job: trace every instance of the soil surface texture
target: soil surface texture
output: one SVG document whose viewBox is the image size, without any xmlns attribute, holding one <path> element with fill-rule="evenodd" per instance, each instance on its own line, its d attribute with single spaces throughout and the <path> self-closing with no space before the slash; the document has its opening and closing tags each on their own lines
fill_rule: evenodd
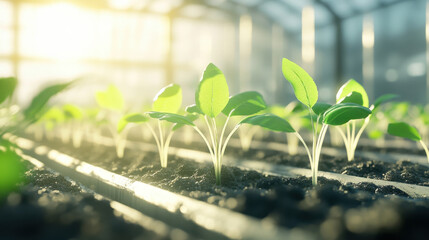
<svg viewBox="0 0 429 240">
<path fill-rule="evenodd" d="M 425 239 L 429 234 L 429 229 L 426 224 L 429 220 L 429 199 L 412 199 L 407 194 L 392 186 L 377 186 L 371 183 L 349 184 L 342 184 L 337 181 L 319 178 L 319 187 L 312 187 L 311 179 L 303 177 L 297 178 L 277 177 L 264 175 L 254 171 L 247 171 L 232 167 L 222 167 L 222 186 L 216 186 L 213 166 L 208 163 L 198 163 L 170 155 L 167 168 L 160 168 L 158 153 L 154 153 L 127 149 L 123 159 L 118 159 L 113 148 L 98 146 L 88 143 L 77 149 L 57 142 L 44 142 L 46 145 L 84 161 L 128 177 L 168 190 L 240 212 L 260 219 L 264 221 L 270 221 L 290 229 L 297 228 L 316 233 L 322 239 Z"/>
<path fill-rule="evenodd" d="M 116 216 L 114 211 L 107 200 L 98 200 L 91 194 L 83 192 L 81 188 L 76 184 L 72 183 L 61 176 L 44 169 L 36 169 L 26 162 L 22 161 L 26 168 L 24 183 L 20 183 L 16 190 L 0 198 L 0 239 L 11 239 L 45 240 L 50 239 L 54 240 L 67 239 L 101 239 L 105 240 L 130 239 L 156 239 L 163 240 L 168 238 L 159 236 L 152 232 L 145 229 L 138 225 L 127 222 L 122 217 Z"/>
</svg>

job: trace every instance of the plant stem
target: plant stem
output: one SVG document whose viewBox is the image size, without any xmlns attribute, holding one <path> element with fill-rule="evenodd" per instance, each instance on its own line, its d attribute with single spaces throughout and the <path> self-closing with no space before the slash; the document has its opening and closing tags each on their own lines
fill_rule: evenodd
<svg viewBox="0 0 429 240">
<path fill-rule="evenodd" d="M 420 142 L 425 151 L 428 161 L 429 164 L 429 151 L 427 146 L 422 139 L 421 141 L 420 139 Z"/>
</svg>

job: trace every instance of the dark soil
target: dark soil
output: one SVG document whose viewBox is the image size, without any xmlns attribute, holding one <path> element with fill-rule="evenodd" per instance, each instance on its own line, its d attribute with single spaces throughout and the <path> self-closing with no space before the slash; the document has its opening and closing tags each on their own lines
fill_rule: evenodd
<svg viewBox="0 0 429 240">
<path fill-rule="evenodd" d="M 30 239 L 28 240 L 47 239 L 57 240 L 64 239 L 110 239 L 114 240 L 119 239 L 169 239 L 167 238 L 158 236 L 154 233 L 144 229 L 140 226 L 125 221 L 123 218 L 115 216 L 114 211 L 107 200 L 96 200 L 92 194 L 82 192 L 81 188 L 77 185 L 73 184 L 62 177 L 49 171 L 41 169 L 33 169 L 25 163 L 28 169 L 25 173 L 26 181 L 18 186 L 17 191 L 10 193 L 2 198 L 0 198 L 0 239 Z"/>
<path fill-rule="evenodd" d="M 345 157 L 334 157 L 322 154 L 319 164 L 319 170 L 324 171 L 383 180 L 414 184 L 425 186 L 429 186 L 429 167 L 406 160 L 402 160 L 395 163 L 384 162 L 377 160 L 358 157 L 349 162 Z M 236 148 L 228 146 L 225 154 L 233 157 L 238 160 L 243 159 L 259 160 L 270 163 L 310 169 L 310 164 L 307 155 L 297 155 L 293 156 L 285 152 L 270 150 L 263 150 L 251 149 L 245 152 L 240 148 Z M 173 142 L 172 146 L 195 149 L 203 151 L 207 150 L 206 146 L 199 142 L 195 142 L 190 145 L 178 142 Z"/>
<path fill-rule="evenodd" d="M 357 157 L 352 161 L 348 162 L 346 158 L 323 155 L 319 163 L 319 170 L 322 171 L 332 172 L 368 178 L 407 183 L 425 186 L 429 186 L 429 167 L 416 163 L 405 160 L 398 161 L 397 163 L 391 163 Z M 266 162 L 304 168 L 310 169 L 310 164 L 307 156 L 300 155 L 292 156 L 284 152 L 265 150 L 250 150 L 245 152 L 240 149 L 235 149 L 231 151 L 227 153 L 234 156 L 238 159 L 250 159 L 261 160 Z"/>
<path fill-rule="evenodd" d="M 343 185 L 337 181 L 320 178 L 318 187 L 312 187 L 310 179 L 305 177 L 293 178 L 266 176 L 254 171 L 246 171 L 231 167 L 222 167 L 222 186 L 215 186 L 213 165 L 203 164 L 171 156 L 166 169 L 160 168 L 158 154 L 132 150 L 127 150 L 123 159 L 116 158 L 114 149 L 101 146 L 96 146 L 86 143 L 79 150 L 56 142 L 47 145 L 82 160 L 113 171 L 122 175 L 172 191 L 227 208 L 267 221 L 271 221 L 288 228 L 301 228 L 318 234 L 321 239 L 425 239 L 429 234 L 429 229 L 426 224 L 429 220 L 429 199 L 411 199 L 407 194 L 392 186 L 381 187 L 370 183 L 350 184 Z"/>
</svg>

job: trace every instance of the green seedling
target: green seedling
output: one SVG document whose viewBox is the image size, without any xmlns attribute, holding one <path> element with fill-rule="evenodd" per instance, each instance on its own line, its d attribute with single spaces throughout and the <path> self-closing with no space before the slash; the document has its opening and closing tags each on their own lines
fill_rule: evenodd
<svg viewBox="0 0 429 240">
<path fill-rule="evenodd" d="M 317 86 L 309 74 L 298 65 L 286 59 L 283 59 L 282 68 L 284 76 L 291 84 L 294 90 L 295 95 L 298 100 L 305 105 L 308 110 L 311 123 L 313 139 L 311 150 L 302 137 L 291 125 L 287 120 L 272 114 L 266 114 L 248 117 L 240 123 L 247 124 L 257 125 L 272 131 L 290 133 L 294 133 L 304 146 L 308 156 L 312 173 L 312 184 L 317 185 L 318 168 L 323 142 L 329 125 L 342 125 L 354 119 L 361 119 L 366 117 L 371 113 L 370 109 L 354 103 L 341 103 L 333 105 L 322 103 L 317 103 L 318 95 Z"/>
<path fill-rule="evenodd" d="M 100 108 L 101 108 L 105 111 L 100 111 L 100 118 L 104 120 L 103 122 L 108 123 L 108 128 L 114 140 L 115 144 L 116 153 L 118 158 L 123 158 L 126 144 L 126 139 L 128 130 L 121 131 L 117 131 L 116 125 L 121 121 L 120 118 L 123 114 L 125 105 L 123 96 L 119 89 L 114 85 L 110 84 L 106 90 L 96 92 L 95 98 Z"/>
<path fill-rule="evenodd" d="M 17 146 L 8 141 L 6 134 L 9 133 L 13 133 L 26 128 L 31 124 L 37 121 L 43 115 L 46 110 L 46 105 L 50 98 L 69 87 L 73 82 L 62 84 L 51 85 L 43 89 L 34 97 L 29 106 L 25 108 L 23 112 L 19 112 L 20 108 L 17 106 L 12 104 L 12 99 L 17 83 L 16 78 L 10 77 L 8 78 L 0 78 L 0 133 L 0 197 L 4 196 L 10 192 L 16 189 L 17 184 L 23 180 L 24 168 L 20 161 L 21 157 L 17 153 Z"/>
<path fill-rule="evenodd" d="M 369 103 L 368 96 L 364 88 L 355 80 L 351 79 L 342 86 L 337 93 L 336 100 L 337 98 L 337 103 L 354 103 L 362 106 L 368 108 L 373 111 L 377 108 L 382 104 L 398 96 L 391 94 L 387 94 L 380 97 L 369 107 Z M 354 158 L 357 145 L 361 136 L 365 129 L 368 125 L 373 114 L 369 114 L 365 119 L 359 130 L 357 132 L 357 121 L 354 120 L 346 123 L 346 127 L 345 132 L 339 125 L 336 128 L 343 140 L 346 149 L 348 161 L 352 161 Z"/>
<path fill-rule="evenodd" d="M 166 168 L 168 161 L 168 151 L 172 137 L 175 131 L 196 119 L 192 116 L 185 117 L 177 114 L 182 104 L 182 90 L 180 86 L 175 84 L 170 84 L 170 85 L 160 90 L 153 100 L 152 111 L 144 114 L 136 113 L 125 115 L 118 124 L 118 132 L 123 131 L 127 124 L 131 123 L 140 124 L 144 123 L 150 131 L 156 142 L 160 158 L 161 167 Z M 149 121 L 151 118 L 156 119 L 156 123 L 158 131 L 158 134 Z M 163 124 L 162 120 L 175 123 L 176 124 Z M 185 124 L 181 123 L 185 120 Z"/>
<path fill-rule="evenodd" d="M 211 63 L 210 63 L 205 70 L 195 95 L 195 100 L 196 104 L 187 107 L 186 111 L 191 114 L 197 114 L 207 127 L 208 133 L 207 137 L 200 129 L 200 128 L 187 118 L 179 115 L 175 115 L 160 113 L 155 117 L 159 119 L 168 121 L 193 127 L 202 138 L 206 144 L 210 154 L 214 167 L 216 182 L 217 186 L 221 184 L 221 170 L 225 151 L 229 141 L 232 136 L 238 129 L 241 124 L 236 124 L 227 136 L 226 129 L 231 117 L 238 116 L 247 116 L 252 115 L 266 108 L 265 102 L 260 94 L 256 92 L 244 92 L 231 97 L 229 95 L 229 90 L 227 82 L 224 75 L 221 70 Z M 221 125 L 218 117 L 222 114 L 226 116 L 226 120 Z"/>
<path fill-rule="evenodd" d="M 388 126 L 388 133 L 391 135 L 400 137 L 419 142 L 425 151 L 429 164 L 429 151 L 427 146 L 422 139 L 422 138 L 417 129 L 404 122 L 399 122 L 397 123 L 390 123 Z"/>
</svg>

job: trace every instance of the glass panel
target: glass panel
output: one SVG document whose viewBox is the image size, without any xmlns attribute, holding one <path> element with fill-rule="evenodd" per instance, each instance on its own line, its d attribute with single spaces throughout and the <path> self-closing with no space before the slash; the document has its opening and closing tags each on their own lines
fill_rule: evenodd
<svg viewBox="0 0 429 240">
<path fill-rule="evenodd" d="M 6 61 L 0 60 L 0 77 L 6 77 L 13 76 L 13 66 L 11 62 L 10 61 Z"/>
<path fill-rule="evenodd" d="M 13 34 L 11 29 L 9 28 L 4 28 L 0 27 L 0 55 L 8 55 L 12 54 L 13 50 Z"/>
<path fill-rule="evenodd" d="M 0 18 L 0 27 L 5 27 L 12 26 L 13 18 L 13 11 L 12 4 L 8 1 L 2 1 L 0 0 L 0 7 L 1 11 Z"/>
</svg>

